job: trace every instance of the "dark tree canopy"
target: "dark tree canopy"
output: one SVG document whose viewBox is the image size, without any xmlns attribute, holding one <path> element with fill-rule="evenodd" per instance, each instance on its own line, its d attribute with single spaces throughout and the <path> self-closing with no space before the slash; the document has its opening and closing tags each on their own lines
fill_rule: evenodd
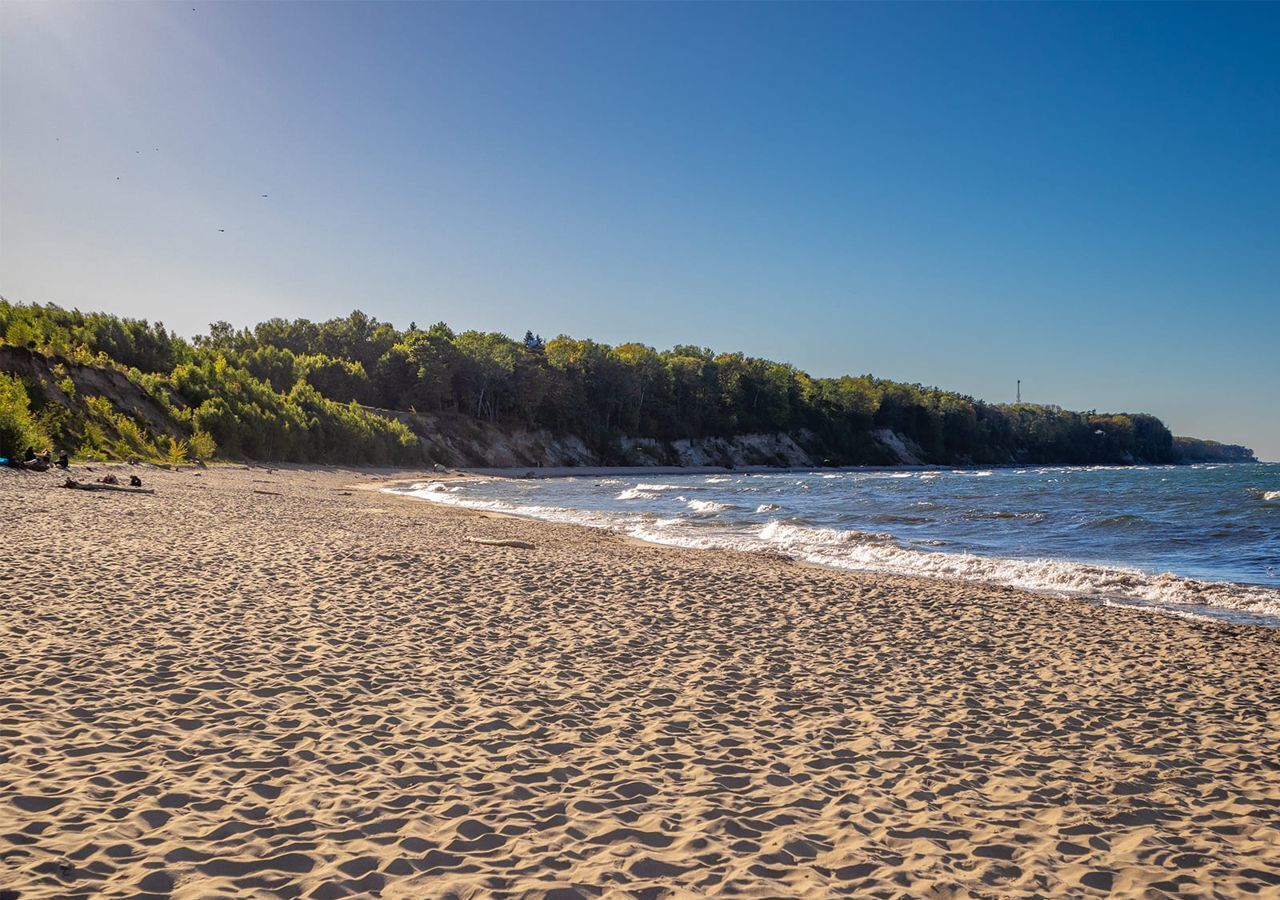
<svg viewBox="0 0 1280 900">
<path fill-rule="evenodd" d="M 182 340 L 159 323 L 0 301 L 0 338 L 7 344 L 131 371 L 159 397 L 182 406 L 192 429 L 211 435 L 225 452 L 249 457 L 351 460 L 404 457 L 413 441 L 385 416 L 371 415 L 364 407 L 464 416 L 500 425 L 542 428 L 605 449 L 622 436 L 665 441 L 776 432 L 798 436 L 835 464 L 892 463 L 876 435 L 888 429 L 916 447 L 925 461 L 950 464 L 1175 462 L 1181 459 L 1247 457 L 1247 450 L 1174 437 L 1153 415 L 1080 413 L 1040 404 L 990 404 L 955 392 L 879 379 L 869 375 L 816 379 L 786 363 L 683 344 L 662 352 L 639 342 L 611 345 L 560 335 L 547 341 L 529 329 L 519 341 L 494 332 L 455 332 L 444 323 L 401 331 L 360 311 L 325 322 L 272 318 L 249 329 L 218 321 L 192 341 Z"/>
</svg>

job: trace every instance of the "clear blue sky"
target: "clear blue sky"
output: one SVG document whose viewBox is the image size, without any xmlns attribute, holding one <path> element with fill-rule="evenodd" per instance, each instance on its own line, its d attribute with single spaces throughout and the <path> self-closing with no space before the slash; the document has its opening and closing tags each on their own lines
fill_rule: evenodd
<svg viewBox="0 0 1280 900">
<path fill-rule="evenodd" d="M 187 3 L 3 4 L 0 17 L 0 291 L 11 300 L 48 302 L 156 319 L 190 335 L 217 318 L 245 325 L 273 315 L 325 318 L 358 308 L 402 326 L 444 319 L 456 327 L 706 346 L 787 360 L 817 375 L 864 372 L 961 390 L 992 401 L 1010 400 L 1019 377 L 1027 400 L 1083 409 L 1153 411 L 1177 431 L 1250 444 L 1266 459 L 1280 456 L 1280 4 L 667 5 Z"/>
</svg>

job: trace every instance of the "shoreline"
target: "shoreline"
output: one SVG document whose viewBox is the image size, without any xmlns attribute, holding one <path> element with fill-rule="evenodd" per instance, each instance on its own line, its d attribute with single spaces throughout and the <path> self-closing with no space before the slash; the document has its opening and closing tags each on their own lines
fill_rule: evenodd
<svg viewBox="0 0 1280 900">
<path fill-rule="evenodd" d="M 865 577 L 884 576 L 956 588 L 973 587 L 1012 592 L 1029 596 L 1037 602 L 1053 602 L 1140 613 L 1156 619 L 1177 619 L 1202 625 L 1235 629 L 1258 629 L 1264 631 L 1280 631 L 1280 624 L 1266 624 L 1262 622 L 1238 621 L 1199 614 L 1193 611 L 1181 612 L 1118 598 L 1097 597 L 1080 594 L 1058 593 L 1002 584 L 994 581 L 968 580 L 935 575 L 890 573 L 872 569 L 845 568 L 790 556 L 784 553 L 726 547 L 693 547 L 643 538 L 600 526 L 554 521 L 512 512 L 474 508 L 437 502 L 391 490 L 395 485 L 404 485 L 405 481 L 391 481 L 375 486 L 358 486 L 362 489 L 377 490 L 405 501 L 428 503 L 443 508 L 484 518 L 498 518 L 528 523 L 583 530 L 608 535 L 628 544 L 680 553 L 701 554 L 718 554 L 776 561 L 825 572 Z"/>
<path fill-rule="evenodd" d="M 984 578 L 974 578 L 926 572 L 904 572 L 889 568 L 859 567 L 824 562 L 765 547 L 755 549 L 729 546 L 697 546 L 637 536 L 609 525 L 564 521 L 511 510 L 480 509 L 441 499 L 409 494 L 401 489 L 417 483 L 465 480 L 489 480 L 495 476 L 470 470 L 454 470 L 448 475 L 437 474 L 424 478 L 399 478 L 380 483 L 378 489 L 394 496 L 447 508 L 544 524 L 565 525 L 613 535 L 642 544 L 677 550 L 731 553 L 776 558 L 829 571 L 860 574 L 869 576 L 886 575 L 956 586 L 970 585 L 1019 591 L 1040 602 L 1079 602 L 1108 608 L 1138 610 L 1162 617 L 1219 625 L 1270 630 L 1280 629 L 1280 614 L 1206 603 L 1193 604 L 1090 592 L 1085 590 L 1051 586 L 1037 587 Z M 1190 584 L 1208 587 L 1228 586 L 1241 589 L 1268 589 L 1268 585 L 1241 583 L 1211 582 L 1175 576 Z M 620 477 L 649 474 L 628 470 L 594 470 L 584 477 Z M 840 471 L 875 471 L 929 470 L 933 467 L 879 467 Z M 1045 559 L 1053 564 L 1103 566 L 1099 563 L 1081 563 L 1073 559 Z M 823 473 L 834 470 L 771 469 L 775 473 Z M 709 469 L 685 474 L 744 474 L 740 471 Z M 1011 561 L 1001 557 L 987 557 L 966 553 L 961 555 L 996 562 Z M 523 481 L 523 475 L 497 476 Z M 1141 572 L 1144 577 L 1155 578 L 1155 573 Z M 972 467 L 980 471 L 991 467 Z M 557 473 L 548 478 L 562 477 Z"/>
<path fill-rule="evenodd" d="M 8 754 L 0 760 L 0 833 L 17 836 L 0 857 L 0 885 L 27 900 L 144 893 L 185 900 L 253 894 L 427 896 L 677 895 L 862 896 L 878 893 L 1029 896 L 1263 891 L 1280 886 L 1280 865 L 1262 851 L 1280 843 L 1280 776 L 1264 750 L 1280 741 L 1280 634 L 1270 629 L 1193 622 L 1139 610 L 1041 602 L 1013 589 L 826 569 L 745 552 L 685 551 L 586 528 L 442 506 L 379 490 L 417 471 L 294 467 L 165 471 L 136 467 L 153 496 L 60 490 L 61 474 L 0 474 L 0 510 L 21 534 L 49 536 L 0 570 L 0 643 L 11 662 L 0 697 Z M 524 540 L 532 549 L 471 542 Z"/>
</svg>

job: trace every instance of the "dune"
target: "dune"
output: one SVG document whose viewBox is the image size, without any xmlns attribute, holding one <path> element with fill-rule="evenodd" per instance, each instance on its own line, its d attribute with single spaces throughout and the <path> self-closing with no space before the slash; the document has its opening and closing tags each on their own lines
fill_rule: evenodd
<svg viewBox="0 0 1280 900">
<path fill-rule="evenodd" d="M 0 519 L 8 525 L 0 572 L 0 888 L 23 897 L 683 897 L 1275 895 L 1280 891 L 1280 633 L 956 583 L 828 571 L 773 558 L 640 545 L 603 532 L 479 514 L 378 492 L 387 472 L 220 466 L 174 471 L 137 467 L 152 495 L 61 491 L 62 475 L 0 471 Z"/>
</svg>

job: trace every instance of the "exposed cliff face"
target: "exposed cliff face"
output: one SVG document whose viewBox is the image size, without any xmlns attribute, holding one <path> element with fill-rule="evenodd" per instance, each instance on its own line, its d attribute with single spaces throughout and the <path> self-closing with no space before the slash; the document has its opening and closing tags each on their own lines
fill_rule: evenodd
<svg viewBox="0 0 1280 900">
<path fill-rule="evenodd" d="M 85 365 L 68 360 L 51 358 L 20 347 L 0 345 L 0 372 L 18 376 L 36 388 L 47 402 L 73 409 L 81 408 L 86 397 L 101 397 L 109 401 L 114 410 L 132 417 L 150 430 L 172 437 L 182 437 L 184 432 L 163 407 L 124 374 L 116 369 Z M 66 379 L 70 379 L 73 390 L 70 397 L 62 386 Z M 173 397 L 174 402 L 181 406 L 180 398 Z"/>
<path fill-rule="evenodd" d="M 729 438 L 684 439 L 670 442 L 662 442 L 651 439 L 636 439 L 626 438 L 621 441 L 627 465 L 721 466 L 731 467 L 755 465 L 784 466 L 806 466 L 820 463 L 790 435 L 780 433 L 739 435 Z M 797 437 L 811 443 L 811 436 L 803 433 Z"/>
<path fill-rule="evenodd" d="M 433 463 L 463 467 L 578 466 L 599 465 L 599 457 L 578 436 L 556 436 L 546 431 L 502 427 L 457 414 L 426 414 L 369 409 L 373 412 L 401 421 L 420 438 L 426 456 Z"/>
<path fill-rule="evenodd" d="M 591 447 L 578 436 L 557 436 L 543 430 L 501 427 L 456 414 L 425 414 L 371 410 L 401 421 L 420 437 L 427 457 L 433 462 L 460 467 L 516 467 L 635 466 L 739 466 L 817 467 L 829 463 L 816 436 L 812 432 L 751 434 L 670 441 L 624 437 L 607 447 Z M 922 465 L 920 448 L 890 429 L 876 431 L 875 461 L 886 464 Z"/>
<path fill-rule="evenodd" d="M 376 411 L 400 421 L 418 435 L 430 460 L 445 465 L 471 467 L 562 467 L 618 465 L 643 466 L 741 466 L 752 465 L 799 466 L 819 465 L 822 461 L 803 449 L 792 436 L 784 434 L 761 434 L 664 442 L 652 439 L 623 437 L 611 446 L 593 449 L 577 436 L 557 436 L 543 430 L 501 427 L 459 415 Z"/>
<path fill-rule="evenodd" d="M 905 465 L 924 465 L 923 451 L 915 442 L 888 428 L 882 428 L 874 430 L 873 435 L 877 441 L 885 447 L 892 455 L 896 464 Z"/>
</svg>

